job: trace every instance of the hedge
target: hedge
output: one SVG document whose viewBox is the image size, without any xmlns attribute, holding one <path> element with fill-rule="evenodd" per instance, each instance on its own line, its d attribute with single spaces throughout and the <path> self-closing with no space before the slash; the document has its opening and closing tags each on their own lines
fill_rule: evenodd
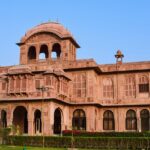
<svg viewBox="0 0 150 150">
<path fill-rule="evenodd" d="M 72 136 L 88 137 L 150 137 L 150 132 L 90 132 L 78 130 L 64 130 L 62 133 L 63 136 L 70 136 L 74 135 Z"/>
<path fill-rule="evenodd" d="M 125 149 L 137 149 L 150 148 L 150 138 L 148 137 L 122 137 L 80 137 L 44 137 L 45 140 L 44 145 L 46 147 L 55 147 L 64 148 L 73 147 L 77 148 L 102 149 Z M 24 146 L 22 145 L 31 146 L 42 146 L 43 137 L 41 136 L 8 136 L 6 142 L 7 145 L 17 145 Z"/>
<path fill-rule="evenodd" d="M 5 144 L 6 139 L 9 134 L 10 134 L 11 130 L 10 128 L 0 128 L 0 144 Z"/>
</svg>

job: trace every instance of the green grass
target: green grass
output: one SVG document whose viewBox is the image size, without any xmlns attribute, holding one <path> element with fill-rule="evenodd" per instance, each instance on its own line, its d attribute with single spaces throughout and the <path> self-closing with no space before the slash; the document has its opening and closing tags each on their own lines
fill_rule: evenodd
<svg viewBox="0 0 150 150">
<path fill-rule="evenodd" d="M 26 147 L 26 150 L 68 150 L 64 148 L 49 148 L 35 147 Z M 0 146 L 0 150 L 23 150 L 23 146 Z"/>
</svg>

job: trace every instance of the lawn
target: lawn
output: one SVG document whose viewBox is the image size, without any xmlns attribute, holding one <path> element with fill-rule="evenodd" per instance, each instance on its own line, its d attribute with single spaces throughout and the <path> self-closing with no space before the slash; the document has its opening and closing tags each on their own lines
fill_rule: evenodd
<svg viewBox="0 0 150 150">
<path fill-rule="evenodd" d="M 35 147 L 24 147 L 27 149 L 23 149 L 23 146 L 0 146 L 0 150 L 68 150 L 64 148 L 49 148 Z"/>
</svg>

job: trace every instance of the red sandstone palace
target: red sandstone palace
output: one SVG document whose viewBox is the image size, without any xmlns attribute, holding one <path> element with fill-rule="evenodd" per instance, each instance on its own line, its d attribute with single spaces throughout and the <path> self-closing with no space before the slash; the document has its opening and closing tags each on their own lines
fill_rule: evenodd
<svg viewBox="0 0 150 150">
<path fill-rule="evenodd" d="M 122 131 L 146 131 L 150 129 L 150 87 L 150 62 L 140 62 L 124 63 L 122 62 L 123 54 L 118 50 L 116 56 L 116 64 L 109 64 L 99 65 L 92 59 L 86 59 L 78 60 L 76 57 L 77 50 L 80 46 L 68 30 L 64 28 L 61 24 L 53 22 L 47 22 L 39 25 L 26 32 L 19 43 L 16 44 L 20 47 L 20 65 L 0 67 L 0 100 L 1 126 L 6 127 L 12 125 L 18 126 L 21 133 L 31 135 L 38 135 L 42 134 L 47 135 L 60 134 L 62 130 L 67 130 L 72 129 L 103 132 Z"/>
</svg>

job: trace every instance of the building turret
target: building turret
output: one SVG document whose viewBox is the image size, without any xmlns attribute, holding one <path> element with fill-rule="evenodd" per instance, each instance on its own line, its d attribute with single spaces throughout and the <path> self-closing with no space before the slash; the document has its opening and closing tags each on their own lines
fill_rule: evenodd
<svg viewBox="0 0 150 150">
<path fill-rule="evenodd" d="M 72 61 L 76 60 L 76 48 L 78 48 L 80 47 L 71 34 L 71 33 L 60 24 L 55 22 L 49 22 L 47 23 L 43 23 L 35 27 L 28 31 L 27 32 L 22 38 L 20 42 L 21 43 L 17 43 L 20 47 L 20 64 L 27 64 L 38 63 L 42 61 L 48 62 L 55 61 Z"/>
</svg>

